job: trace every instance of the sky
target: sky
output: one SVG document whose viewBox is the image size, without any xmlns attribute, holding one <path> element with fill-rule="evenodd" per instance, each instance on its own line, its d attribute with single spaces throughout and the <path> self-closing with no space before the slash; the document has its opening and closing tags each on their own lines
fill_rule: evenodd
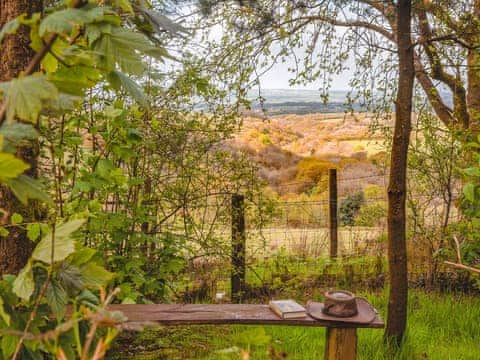
<svg viewBox="0 0 480 360">
<path fill-rule="evenodd" d="M 261 87 L 267 89 L 289 89 L 287 88 L 297 89 L 316 90 L 321 88 L 321 82 L 318 80 L 306 86 L 304 85 L 293 87 L 289 85 L 289 80 L 292 76 L 292 74 L 286 70 L 294 65 L 293 58 L 283 63 L 278 63 L 268 72 L 261 77 Z M 349 86 L 348 84 L 353 73 L 351 70 L 347 70 L 339 75 L 334 77 L 331 86 L 331 90 L 335 91 L 338 90 L 348 90 Z"/>
<path fill-rule="evenodd" d="M 294 89 L 317 90 L 322 88 L 321 79 L 306 85 L 290 86 L 289 81 L 293 75 L 292 73 L 288 71 L 288 68 L 294 68 L 295 63 L 293 57 L 291 58 L 286 58 L 284 62 L 279 61 L 266 73 L 260 78 L 262 88 L 267 89 Z M 349 81 L 353 74 L 353 70 L 346 69 L 342 74 L 336 75 L 332 75 L 333 79 L 330 90 L 334 91 L 342 91 L 349 90 Z M 219 26 L 215 26 L 210 31 L 210 37 L 213 39 L 219 40 L 223 34 L 223 29 Z M 296 49 L 297 56 L 301 58 L 302 54 L 307 52 L 301 49 Z M 347 59 L 347 67 L 353 68 L 353 59 Z M 271 50 L 275 52 L 276 45 L 274 45 Z"/>
<path fill-rule="evenodd" d="M 261 87 L 267 89 L 294 89 L 317 90 L 322 88 L 322 80 L 318 80 L 309 84 L 304 85 L 292 86 L 289 84 L 289 80 L 295 75 L 287 70 L 290 68 L 295 68 L 294 57 L 285 58 L 286 62 L 279 61 L 266 73 L 261 78 Z M 330 75 L 333 79 L 330 90 L 335 91 L 342 91 L 349 90 L 349 83 L 350 79 L 353 75 L 353 71 L 354 63 L 352 58 L 350 58 L 346 61 L 347 69 L 339 75 Z M 306 49 L 299 49 L 295 50 L 297 57 L 301 59 L 304 54 L 306 54 Z M 277 46 L 273 45 L 271 50 L 275 53 Z"/>
</svg>

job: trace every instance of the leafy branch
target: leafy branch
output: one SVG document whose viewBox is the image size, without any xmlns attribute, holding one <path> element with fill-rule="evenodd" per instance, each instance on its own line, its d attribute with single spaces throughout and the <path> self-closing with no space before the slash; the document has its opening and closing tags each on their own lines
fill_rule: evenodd
<svg viewBox="0 0 480 360">
<path fill-rule="evenodd" d="M 38 51 L 36 53 L 27 66 L 23 72 L 24 76 L 32 75 L 36 71 L 40 65 L 45 56 L 48 54 L 58 37 L 58 33 L 52 33 L 47 36 L 44 42 L 44 46 Z M 0 108 L 0 127 L 5 122 L 7 115 L 7 102 L 4 100 Z M 72 8 L 79 8 L 87 4 L 82 0 L 74 0 L 72 4 Z"/>
</svg>

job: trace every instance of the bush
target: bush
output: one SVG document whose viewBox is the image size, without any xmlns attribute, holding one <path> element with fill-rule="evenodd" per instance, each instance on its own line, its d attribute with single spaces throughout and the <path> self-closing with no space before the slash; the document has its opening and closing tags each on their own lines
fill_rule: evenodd
<svg viewBox="0 0 480 360">
<path fill-rule="evenodd" d="M 259 138 L 262 144 L 265 145 L 271 145 L 272 143 L 272 142 L 268 135 L 266 134 L 260 134 Z"/>
<path fill-rule="evenodd" d="M 316 183 L 322 180 L 322 177 L 327 177 L 329 169 L 336 168 L 336 165 L 328 161 L 321 160 L 317 158 L 313 157 L 306 157 L 299 162 L 297 166 L 298 170 L 297 175 L 297 180 L 306 181 L 311 181 L 312 183 Z"/>
<path fill-rule="evenodd" d="M 368 184 L 363 190 L 366 199 L 377 199 L 381 198 L 385 196 L 386 192 L 384 188 L 378 185 L 372 184 Z"/>
<path fill-rule="evenodd" d="M 372 227 L 381 225 L 384 221 L 387 215 L 387 205 L 383 202 L 376 202 L 374 203 L 366 204 L 360 208 L 357 215 L 355 219 L 355 225 L 361 226 Z"/>
<path fill-rule="evenodd" d="M 363 192 L 359 192 L 353 195 L 349 195 L 341 201 L 339 211 L 339 219 L 342 226 L 351 226 L 355 224 L 355 219 L 356 215 L 360 209 L 362 204 L 364 203 L 364 197 Z"/>
</svg>

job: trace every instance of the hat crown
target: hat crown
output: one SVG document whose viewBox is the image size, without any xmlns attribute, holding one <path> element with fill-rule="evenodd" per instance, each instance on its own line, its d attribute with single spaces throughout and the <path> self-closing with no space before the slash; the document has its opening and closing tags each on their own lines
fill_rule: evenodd
<svg viewBox="0 0 480 360">
<path fill-rule="evenodd" d="M 349 317 L 354 316 L 358 314 L 358 310 L 357 306 L 356 297 L 353 293 L 343 290 L 337 290 L 333 291 L 329 291 L 325 293 L 325 297 L 324 306 L 322 312 L 328 315 L 336 317 Z"/>
</svg>

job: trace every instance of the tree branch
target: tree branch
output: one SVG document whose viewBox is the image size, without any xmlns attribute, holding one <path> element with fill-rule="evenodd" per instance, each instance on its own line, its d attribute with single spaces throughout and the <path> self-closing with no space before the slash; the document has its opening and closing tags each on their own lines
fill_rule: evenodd
<svg viewBox="0 0 480 360">
<path fill-rule="evenodd" d="M 460 263 L 456 263 L 448 261 L 444 261 L 444 263 L 453 267 L 460 269 L 466 270 L 480 274 L 480 269 L 465 265 Z"/>
<path fill-rule="evenodd" d="M 435 112 L 440 119 L 445 125 L 449 126 L 454 122 L 453 114 L 453 110 L 445 104 L 438 91 L 431 79 L 427 74 L 425 69 L 419 58 L 418 54 L 414 54 L 414 61 L 416 76 L 417 79 L 428 99 Z"/>
<path fill-rule="evenodd" d="M 466 91 L 460 78 L 454 76 L 446 72 L 440 61 L 440 56 L 436 47 L 432 42 L 427 42 L 427 40 L 435 38 L 430 26 L 426 11 L 424 7 L 419 7 L 416 12 L 419 24 L 419 28 L 422 38 L 425 40 L 422 45 L 431 67 L 431 77 L 440 81 L 446 85 L 451 90 L 453 94 L 454 107 L 453 112 L 454 116 L 460 120 L 464 128 L 468 128 L 470 117 L 468 111 L 466 95 Z"/>
</svg>

